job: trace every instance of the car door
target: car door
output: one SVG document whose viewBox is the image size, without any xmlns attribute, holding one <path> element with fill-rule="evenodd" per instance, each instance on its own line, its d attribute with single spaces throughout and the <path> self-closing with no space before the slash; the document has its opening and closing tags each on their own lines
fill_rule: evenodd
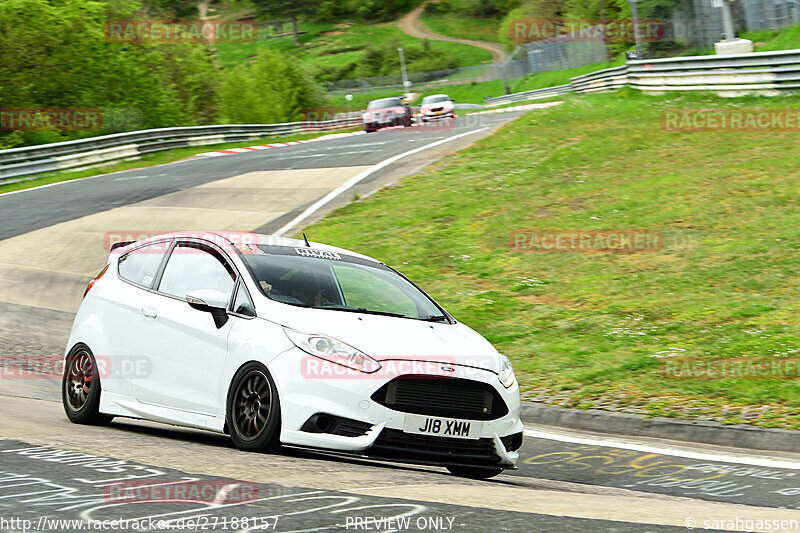
<svg viewBox="0 0 800 533">
<path fill-rule="evenodd" d="M 102 309 L 103 326 L 112 342 L 108 354 L 95 354 L 100 365 L 106 364 L 110 367 L 103 372 L 103 390 L 131 397 L 131 382 L 136 379 L 148 378 L 151 372 L 152 362 L 141 344 L 141 339 L 146 338 L 152 329 L 153 321 L 153 309 L 158 297 L 152 290 L 158 273 L 171 246 L 171 240 L 165 239 L 144 245 L 127 252 L 119 258 L 117 266 L 117 275 L 120 281 L 115 288 L 113 299 L 109 299 Z"/>
<path fill-rule="evenodd" d="M 227 355 L 228 337 L 232 324 L 231 319 L 218 327 L 210 313 L 192 308 L 186 301 L 186 294 L 193 290 L 212 289 L 220 291 L 231 298 L 237 279 L 237 273 L 223 252 L 211 244 L 196 240 L 179 240 L 175 245 L 158 280 L 157 298 L 151 311 L 155 315 L 150 333 L 139 341 L 152 360 L 152 370 L 149 378 L 134 381 L 133 392 L 136 399 L 143 403 L 212 416 L 224 410 L 224 399 L 219 391 L 224 390 L 220 375 Z"/>
</svg>

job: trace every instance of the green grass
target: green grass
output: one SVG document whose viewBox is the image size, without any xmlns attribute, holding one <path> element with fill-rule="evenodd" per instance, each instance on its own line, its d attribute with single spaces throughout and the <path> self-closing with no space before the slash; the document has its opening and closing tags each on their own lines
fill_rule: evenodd
<svg viewBox="0 0 800 533">
<path fill-rule="evenodd" d="M 569 83 L 571 78 L 585 74 L 608 68 L 624 65 L 625 63 L 624 55 L 620 54 L 615 60 L 604 63 L 596 64 L 590 64 L 574 68 L 555 71 L 543 72 L 530 75 L 516 82 L 514 86 L 515 92 L 525 91 L 562 85 Z"/>
<path fill-rule="evenodd" d="M 292 36 L 242 43 L 220 43 L 216 45 L 220 62 L 228 68 L 250 60 L 263 48 L 270 48 L 290 55 L 309 68 L 327 66 L 339 67 L 359 58 L 368 44 L 397 39 L 402 46 L 421 45 L 422 40 L 404 34 L 394 22 L 379 24 L 348 23 L 342 24 L 300 22 L 300 30 L 306 32 L 301 37 L 302 46 L 296 47 Z M 459 66 L 468 66 L 491 61 L 491 54 L 487 51 L 468 45 L 437 41 L 430 41 L 431 49 L 456 55 L 459 59 Z"/>
<path fill-rule="evenodd" d="M 797 108 L 800 97 L 723 99 L 704 94 L 651 96 L 625 89 L 619 93 L 570 97 L 561 106 L 532 112 L 506 125 L 500 132 L 438 162 L 421 173 L 341 209 L 305 231 L 317 241 L 353 249 L 384 260 L 418 282 L 459 319 L 477 330 L 513 359 L 524 390 L 538 399 L 570 406 L 608 406 L 662 416 L 713 418 L 730 424 L 741 420 L 765 426 L 800 428 L 800 382 L 795 379 L 665 379 L 658 354 L 674 353 L 697 360 L 748 358 L 767 361 L 800 355 L 800 264 L 797 260 L 800 237 L 800 212 L 795 208 L 799 160 L 796 132 L 667 132 L 661 129 L 661 111 L 670 108 Z M 523 253 L 509 249 L 509 231 L 528 228 L 582 230 L 646 229 L 666 234 L 669 246 L 657 253 Z"/>
<path fill-rule="evenodd" d="M 488 18 L 482 18 L 474 17 L 463 14 L 468 3 L 463 0 L 450 0 L 452 11 L 441 13 L 430 13 L 423 11 L 421 18 L 424 25 L 431 31 L 438 34 L 461 39 L 474 39 L 495 42 L 499 42 L 498 35 L 501 19 L 500 17 Z"/>
<path fill-rule="evenodd" d="M 756 52 L 775 51 L 800 48 L 800 24 L 779 30 L 768 30 L 741 32 L 738 37 L 749 39 L 754 42 L 754 48 Z"/>
<path fill-rule="evenodd" d="M 6 184 L 0 184 L 0 194 L 44 185 L 88 177 L 97 175 L 153 166 L 173 162 L 207 152 L 226 149 L 252 146 L 261 143 L 271 143 L 284 142 L 307 139 L 322 136 L 321 132 L 312 133 L 289 136 L 255 139 L 243 142 L 181 148 L 145 155 L 134 161 L 124 161 L 100 167 L 74 172 L 63 171 L 54 173 L 46 174 L 34 179 Z M 341 130 L 331 133 L 340 133 L 353 130 Z"/>
</svg>

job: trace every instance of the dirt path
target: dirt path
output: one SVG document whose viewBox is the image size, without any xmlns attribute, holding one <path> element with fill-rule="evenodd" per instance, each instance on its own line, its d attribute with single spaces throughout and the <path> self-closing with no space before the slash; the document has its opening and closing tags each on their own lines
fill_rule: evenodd
<svg viewBox="0 0 800 533">
<path fill-rule="evenodd" d="M 425 2 L 402 17 L 398 22 L 399 28 L 405 33 L 414 37 L 426 39 L 459 43 L 474 46 L 489 51 L 492 55 L 493 62 L 501 62 L 508 59 L 508 54 L 500 43 L 494 43 L 485 41 L 466 39 L 460 39 L 432 33 L 425 28 L 421 20 L 421 16 L 426 2 Z"/>
</svg>

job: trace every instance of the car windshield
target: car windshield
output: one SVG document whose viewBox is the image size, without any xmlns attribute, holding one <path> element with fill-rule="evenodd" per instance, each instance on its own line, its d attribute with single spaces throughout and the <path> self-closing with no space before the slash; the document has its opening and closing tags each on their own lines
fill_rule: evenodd
<svg viewBox="0 0 800 533">
<path fill-rule="evenodd" d="M 388 267 L 377 262 L 353 256 L 308 248 L 260 245 L 257 249 L 243 250 L 243 259 L 263 294 L 272 300 L 295 306 L 350 312 L 377 314 L 424 320 L 445 319 L 443 311 L 424 293 L 403 277 Z"/>
<path fill-rule="evenodd" d="M 402 101 L 398 98 L 387 98 L 389 99 L 376 100 L 369 103 L 368 108 L 371 109 L 379 109 L 384 108 L 397 107 L 402 106 Z"/>
<path fill-rule="evenodd" d="M 449 97 L 445 95 L 437 95 L 435 96 L 431 96 L 424 98 L 422 103 L 425 104 L 441 103 L 449 101 Z"/>
</svg>

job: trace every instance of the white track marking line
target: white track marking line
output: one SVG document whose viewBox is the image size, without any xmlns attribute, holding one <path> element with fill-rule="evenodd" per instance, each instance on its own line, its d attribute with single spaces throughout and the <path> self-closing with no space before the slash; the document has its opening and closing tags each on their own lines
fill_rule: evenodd
<svg viewBox="0 0 800 533">
<path fill-rule="evenodd" d="M 72 182 L 78 182 L 125 173 L 137 171 L 147 167 L 135 168 L 137 169 L 124 170 L 79 178 L 55 182 L 38 186 L 0 193 L 0 197 L 10 195 L 32 191 L 45 188 Z M 193 162 L 197 161 L 199 156 L 214 157 L 232 155 L 223 151 L 214 151 L 195 155 L 182 160 L 153 165 L 151 168 Z M 307 142 L 334 139 L 364 134 L 364 130 L 355 132 L 339 133 L 326 135 L 308 140 Z M 282 143 L 274 145 L 258 145 L 268 147 L 284 146 L 289 143 Z M 263 149 L 250 147 L 254 150 Z"/>
<path fill-rule="evenodd" d="M 113 179 L 116 181 L 124 181 L 140 179 L 147 179 L 151 178 L 167 176 L 169 174 L 163 173 L 162 174 L 148 175 L 135 176 L 127 177 L 121 177 Z"/>
<path fill-rule="evenodd" d="M 321 199 L 316 202 L 299 215 L 278 230 L 272 234 L 276 236 L 281 236 L 338 196 L 372 174 L 399 160 L 414 154 L 437 146 L 459 138 L 479 132 L 490 128 L 484 127 L 443 139 L 391 157 L 369 168 L 355 176 L 339 187 L 329 193 Z"/>
<path fill-rule="evenodd" d="M 774 468 L 800 470 L 800 462 L 756 457 L 725 455 L 703 452 L 696 452 L 672 447 L 630 443 L 613 439 L 580 437 L 530 429 L 524 429 L 524 435 L 529 437 L 571 443 L 625 449 L 636 451 L 661 454 L 717 463 L 729 463 Z"/>
<path fill-rule="evenodd" d="M 343 489 L 343 492 L 357 492 L 368 491 L 381 490 L 401 488 L 409 488 L 430 486 L 431 484 L 428 483 L 424 484 L 419 484 L 397 485 L 376 486 L 372 487 L 367 487 L 351 488 Z"/>
<path fill-rule="evenodd" d="M 139 169 L 134 169 L 132 170 L 120 171 L 106 174 L 102 174 L 69 180 L 61 181 L 28 188 L 0 193 L 0 198 L 10 195 L 32 191 L 41 189 L 73 182 L 79 182 L 102 177 L 114 176 L 113 175 L 127 172 L 131 172 L 135 170 L 141 170 Z"/>
</svg>

